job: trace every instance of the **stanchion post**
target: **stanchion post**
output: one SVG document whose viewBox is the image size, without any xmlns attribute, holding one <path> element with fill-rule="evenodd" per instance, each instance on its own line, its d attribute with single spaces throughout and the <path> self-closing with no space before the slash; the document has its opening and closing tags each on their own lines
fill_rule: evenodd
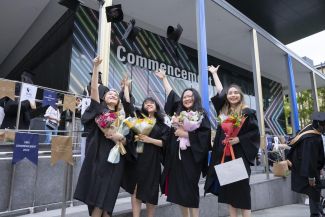
<svg viewBox="0 0 325 217">
<path fill-rule="evenodd" d="M 254 90 L 256 101 L 256 109 L 259 128 L 261 145 L 263 145 L 265 138 L 265 127 L 264 122 L 263 101 L 262 89 L 261 74 L 260 59 L 258 41 L 258 37 L 257 33 L 255 29 L 251 29 L 251 48 L 252 64 L 252 68 L 254 80 Z M 267 174 L 267 179 L 269 179 L 269 172 L 267 167 L 266 176 Z"/>
<path fill-rule="evenodd" d="M 67 188 L 68 177 L 69 171 L 69 166 L 67 162 L 65 165 L 64 179 L 63 192 L 62 204 L 61 211 L 61 217 L 65 217 L 66 215 L 66 208 Z"/>
<path fill-rule="evenodd" d="M 36 212 L 35 211 L 36 197 L 36 190 L 38 175 L 38 164 L 36 167 L 36 173 L 34 185 L 33 198 L 32 206 L 33 208 L 31 212 L 32 213 Z"/>
<path fill-rule="evenodd" d="M 70 180 L 70 200 L 71 204 L 70 205 L 72 208 L 73 204 L 73 185 L 74 179 L 73 172 L 74 170 L 73 166 L 69 166 L 71 167 L 70 174 L 71 179 Z M 72 137 L 72 142 L 75 138 L 77 141 L 77 136 L 74 134 L 76 134 L 75 130 L 76 124 L 75 118 L 76 118 L 75 116 L 76 110 L 73 111 L 72 124 L 72 131 L 70 133 Z M 75 144 L 73 141 L 72 149 L 72 153 L 75 148 Z"/>
<path fill-rule="evenodd" d="M 10 186 L 10 192 L 8 206 L 8 211 L 11 211 L 12 207 L 13 193 L 14 189 L 15 173 L 16 168 L 16 164 L 13 164 L 12 167 L 11 181 Z M 16 125 L 15 132 L 18 132 L 19 128 L 20 115 L 21 111 L 21 100 L 22 88 L 22 84 L 24 83 L 21 83 L 20 94 L 18 98 L 19 102 L 18 103 L 18 107 L 16 121 Z M 16 84 L 17 86 L 17 83 Z"/>
</svg>

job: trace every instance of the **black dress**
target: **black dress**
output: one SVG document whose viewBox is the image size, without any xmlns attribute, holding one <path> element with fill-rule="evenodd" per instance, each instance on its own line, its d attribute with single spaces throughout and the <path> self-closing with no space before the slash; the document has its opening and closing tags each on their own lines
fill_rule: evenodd
<svg viewBox="0 0 325 217">
<path fill-rule="evenodd" d="M 116 145 L 113 141 L 106 138 L 103 133 L 96 124 L 94 120 L 96 116 L 108 110 L 106 106 L 91 99 L 91 104 L 86 110 L 82 117 L 83 124 L 88 126 L 89 134 L 87 139 L 88 147 L 80 173 L 74 196 L 74 198 L 83 202 L 88 205 L 89 215 L 91 215 L 92 211 L 95 207 L 102 209 L 111 215 L 113 211 L 120 187 L 125 163 L 125 155 L 121 156 L 119 163 L 115 164 L 109 163 L 107 160 L 111 148 Z M 127 144 L 129 143 L 130 133 L 127 137 Z M 128 146 L 126 146 L 126 150 L 128 151 Z"/>
<path fill-rule="evenodd" d="M 143 153 L 138 153 L 133 160 L 127 160 L 125 163 L 125 167 L 123 179 L 122 186 L 128 193 L 133 194 L 136 186 L 137 188 L 136 198 L 146 203 L 157 205 L 158 201 L 159 191 L 159 186 L 161 174 L 162 148 L 152 144 L 144 143 Z M 169 129 L 165 124 L 157 121 L 150 134 L 149 137 L 160 140 L 162 140 L 164 146 L 168 137 L 168 133 Z"/>
<path fill-rule="evenodd" d="M 6 128 L 10 129 L 14 129 L 16 128 L 17 110 L 18 112 L 19 103 L 17 100 L 15 101 L 7 97 L 3 97 L 5 98 L 0 99 L 0 104 L 4 109 L 5 116 L 2 123 L 1 128 L 2 129 L 6 129 Z M 31 118 L 31 113 L 32 109 L 28 100 L 25 100 L 21 102 L 21 110 L 19 120 L 19 129 L 29 129 L 30 122 Z"/>
<path fill-rule="evenodd" d="M 240 143 L 233 145 L 235 158 L 242 158 L 249 176 L 250 176 L 251 172 L 250 166 L 254 165 L 254 161 L 257 155 L 260 144 L 260 136 L 255 111 L 248 108 L 242 109 L 242 114 L 247 117 L 238 135 Z M 249 179 L 245 179 L 237 182 L 226 185 L 220 187 L 218 194 L 218 202 L 229 204 L 236 208 L 243 209 L 251 209 L 251 201 Z M 220 164 L 224 148 L 222 142 L 225 138 L 225 134 L 220 126 L 218 126 L 212 150 L 211 160 L 205 185 L 205 192 L 207 193 L 211 192 L 214 184 L 217 178 L 214 167 L 215 165 Z M 219 116 L 220 111 L 226 100 L 226 94 L 223 90 L 219 96 L 219 94 L 212 98 L 211 99 L 214 106 Z M 226 157 L 225 162 L 231 160 L 230 157 Z"/>
<path fill-rule="evenodd" d="M 308 195 L 311 199 L 315 201 L 319 201 L 320 197 L 321 190 L 319 188 L 311 187 L 309 184 L 308 177 L 312 178 L 315 177 L 316 179 L 316 184 L 319 184 L 320 178 L 320 171 L 323 167 L 325 162 L 324 155 L 324 150 L 323 143 L 321 135 L 313 134 L 305 134 L 296 142 L 290 150 L 288 154 L 288 158 L 292 163 L 291 186 L 292 190 L 296 192 Z M 309 126 L 302 132 L 309 130 L 313 130 L 313 126 Z"/>
<path fill-rule="evenodd" d="M 204 117 L 200 126 L 197 130 L 188 133 L 189 135 L 190 146 L 185 150 L 181 150 L 181 161 L 179 158 L 179 141 L 176 140 L 179 138 L 174 135 L 176 129 L 171 128 L 168 140 L 166 150 L 165 165 L 162 176 L 162 183 L 161 187 L 162 193 L 167 194 L 167 201 L 186 207 L 193 208 L 199 208 L 199 189 L 198 184 L 201 172 L 205 171 L 207 163 L 207 158 L 209 149 L 211 146 L 211 130 L 210 123 L 206 115 L 204 113 Z M 173 90 L 169 95 L 165 106 L 165 110 L 168 115 L 172 115 L 177 111 L 179 106 L 181 106 L 181 100 Z"/>
</svg>

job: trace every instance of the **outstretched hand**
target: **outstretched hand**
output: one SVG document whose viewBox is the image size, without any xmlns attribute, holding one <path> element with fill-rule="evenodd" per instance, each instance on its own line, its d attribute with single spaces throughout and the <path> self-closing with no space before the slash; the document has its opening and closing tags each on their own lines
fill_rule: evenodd
<svg viewBox="0 0 325 217">
<path fill-rule="evenodd" d="M 121 84 L 122 90 L 126 85 L 130 90 L 130 87 L 132 80 L 130 80 L 129 81 L 128 76 L 127 76 L 121 80 Z"/>
<path fill-rule="evenodd" d="M 218 70 L 220 66 L 219 64 L 217 67 L 215 67 L 212 65 L 210 66 L 208 66 L 208 70 L 213 74 L 217 74 Z"/>
<path fill-rule="evenodd" d="M 93 59 L 93 63 L 94 67 L 98 67 L 102 62 L 102 58 L 101 60 L 99 56 L 97 56 Z"/>
<path fill-rule="evenodd" d="M 155 73 L 158 78 L 162 80 L 166 77 L 166 71 L 162 69 L 158 69 Z"/>
</svg>

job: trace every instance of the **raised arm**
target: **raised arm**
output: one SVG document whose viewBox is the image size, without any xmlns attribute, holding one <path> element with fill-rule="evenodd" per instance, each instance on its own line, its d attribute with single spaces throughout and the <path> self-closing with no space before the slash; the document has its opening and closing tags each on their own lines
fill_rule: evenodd
<svg viewBox="0 0 325 217">
<path fill-rule="evenodd" d="M 219 95 L 223 89 L 223 86 L 219 78 L 218 74 L 218 70 L 220 66 L 219 64 L 217 67 L 215 67 L 212 65 L 208 67 L 208 69 L 211 73 L 212 74 L 215 85 L 215 90 Z"/>
<path fill-rule="evenodd" d="M 166 76 L 166 71 L 162 69 L 159 69 L 159 70 L 155 72 L 156 76 L 163 81 L 163 85 L 165 89 L 167 96 L 169 95 L 169 94 L 172 90 L 172 88 L 168 81 L 167 77 Z"/>
<path fill-rule="evenodd" d="M 101 65 L 102 60 L 98 55 L 93 61 L 93 71 L 91 83 L 91 98 L 99 103 L 100 101 L 98 87 L 98 70 L 100 63 Z"/>
<path fill-rule="evenodd" d="M 135 111 L 134 105 L 134 101 L 133 97 L 132 97 L 130 92 L 131 80 L 128 80 L 128 77 L 125 77 L 121 82 L 121 90 L 122 90 L 120 94 L 121 101 L 123 105 L 126 117 L 131 116 L 133 116 Z"/>
<path fill-rule="evenodd" d="M 130 95 L 130 86 L 132 81 L 127 79 L 129 78 L 126 76 L 123 80 L 122 78 L 122 83 L 121 81 L 122 87 L 124 94 L 125 101 L 129 103 L 131 102 Z"/>
</svg>

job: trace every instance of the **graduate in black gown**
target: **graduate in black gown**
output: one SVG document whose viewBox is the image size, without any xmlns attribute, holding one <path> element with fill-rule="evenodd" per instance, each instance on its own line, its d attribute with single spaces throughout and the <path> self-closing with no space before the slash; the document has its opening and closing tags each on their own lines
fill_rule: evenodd
<svg viewBox="0 0 325 217">
<path fill-rule="evenodd" d="M 288 159 L 290 160 L 292 173 L 291 174 L 291 187 L 293 191 L 304 194 L 309 195 L 310 216 L 312 217 L 325 216 L 325 215 L 320 215 L 322 212 L 320 208 L 320 198 L 321 194 L 320 183 L 320 172 L 324 166 L 325 161 L 324 156 L 324 150 L 322 138 L 321 133 L 325 134 L 325 112 L 315 112 L 312 117 L 313 123 L 304 128 L 297 136 L 297 140 L 291 145 L 292 147 L 288 154 Z"/>
<path fill-rule="evenodd" d="M 86 110 L 82 117 L 82 122 L 89 129 L 89 133 L 87 141 L 88 148 L 85 157 L 79 176 L 74 196 L 74 198 L 83 202 L 88 205 L 89 214 L 93 217 L 111 217 L 119 191 L 122 179 L 125 161 L 125 155 L 121 155 L 119 163 L 113 164 L 107 161 L 110 150 L 114 147 L 117 142 L 121 142 L 123 144 L 127 144 L 127 138 L 113 130 L 104 134 L 100 129 L 95 122 L 95 118 L 104 112 L 111 111 L 117 111 L 119 106 L 119 94 L 114 90 L 110 90 L 104 95 L 104 99 L 100 100 L 98 90 L 98 67 L 102 60 L 97 57 L 94 60 L 94 64 L 91 89 L 91 101 L 90 105 Z M 126 149 L 128 152 L 128 148 L 126 145 Z"/>
<path fill-rule="evenodd" d="M 131 203 L 132 203 L 133 217 L 140 217 L 141 207 L 142 202 L 146 203 L 147 213 L 147 217 L 154 217 L 155 206 L 156 206 L 158 202 L 160 178 L 161 178 L 161 164 L 163 151 L 162 150 L 168 138 L 169 127 L 164 124 L 164 117 L 159 105 L 155 99 L 148 97 L 143 102 L 141 110 L 139 115 L 143 114 L 148 117 L 157 120 L 151 132 L 148 136 L 144 135 L 139 135 L 139 141 L 144 143 L 143 153 L 137 153 L 132 160 L 126 160 L 122 186 L 128 193 L 132 194 Z M 135 111 L 125 108 L 126 111 L 131 110 L 132 115 Z M 125 90 L 128 89 L 128 85 L 125 85 Z"/>
<path fill-rule="evenodd" d="M 230 143 L 234 149 L 235 158 L 239 158 L 242 157 L 248 174 L 250 177 L 251 171 L 250 166 L 254 165 L 254 161 L 257 155 L 260 144 L 260 137 L 257 119 L 255 113 L 255 111 L 247 107 L 243 102 L 244 96 L 239 86 L 231 84 L 227 91 L 224 89 L 218 77 L 217 72 L 219 67 L 209 66 L 209 70 L 212 74 L 214 79 L 217 95 L 211 98 L 213 104 L 218 115 L 225 116 L 235 113 L 243 115 L 246 119 L 237 137 L 230 138 Z M 249 179 L 245 179 L 240 181 L 219 187 L 218 198 L 218 202 L 229 204 L 229 209 L 230 217 L 237 217 L 237 209 L 242 209 L 242 217 L 249 217 L 251 214 L 251 201 Z M 214 166 L 221 163 L 221 161 L 225 146 L 222 142 L 225 138 L 225 134 L 219 124 L 216 134 L 212 150 L 211 160 L 205 185 L 205 192 L 216 193 L 212 190 L 217 180 L 217 176 L 215 171 Z M 224 162 L 231 160 L 231 157 L 226 157 Z"/>
<path fill-rule="evenodd" d="M 0 106 L 4 108 L 5 117 L 4 118 L 0 128 L 3 129 L 16 129 L 17 112 L 19 107 L 19 99 L 13 100 L 8 97 L 4 97 L 0 99 Z M 30 122 L 32 115 L 33 110 L 36 109 L 36 103 L 29 100 L 25 100 L 21 102 L 21 107 L 19 119 L 19 123 L 18 128 L 21 129 L 29 129 Z M 24 71 L 21 76 L 21 81 L 25 83 L 32 84 L 33 84 L 32 78 L 34 74 L 28 71 Z M 15 90 L 15 95 L 19 97 L 20 93 L 21 83 L 16 83 Z"/>
<path fill-rule="evenodd" d="M 201 98 L 196 90 L 191 88 L 185 89 L 180 97 L 173 91 L 167 79 L 165 70 L 160 70 L 155 73 L 162 81 L 168 97 L 165 107 L 165 112 L 171 116 L 175 113 L 178 115 L 182 111 L 196 111 L 200 112 L 204 115 L 200 127 L 192 132 L 188 132 L 180 128 L 177 129 L 171 128 L 168 142 L 167 142 L 165 162 L 162 177 L 162 193 L 167 194 L 167 201 L 180 205 L 183 217 L 189 217 L 191 212 L 192 217 L 199 217 L 199 199 L 200 199 L 198 183 L 202 172 L 206 170 L 208 152 L 211 146 L 211 128 L 209 120 L 206 113 L 202 107 L 201 102 Z M 178 138 L 181 137 L 186 137 L 189 139 L 190 145 L 186 150 L 180 150 Z"/>
</svg>

